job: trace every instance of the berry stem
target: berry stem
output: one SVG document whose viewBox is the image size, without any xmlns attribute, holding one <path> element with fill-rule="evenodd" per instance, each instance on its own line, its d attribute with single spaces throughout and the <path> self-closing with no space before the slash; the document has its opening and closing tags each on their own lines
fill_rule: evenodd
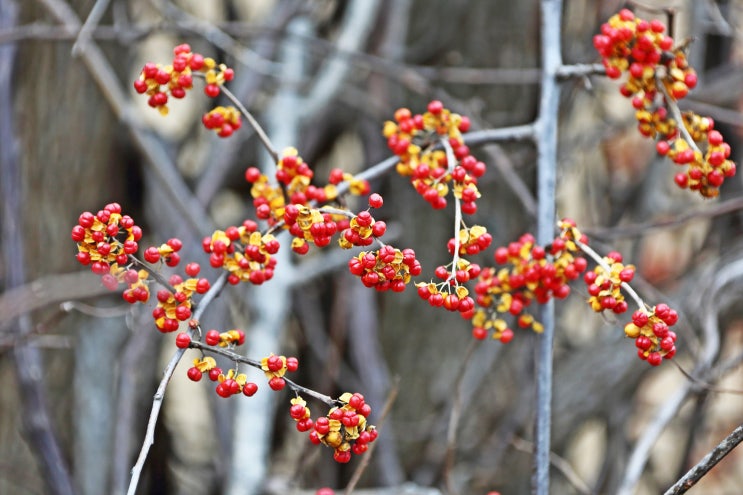
<svg viewBox="0 0 743 495">
<path fill-rule="evenodd" d="M 210 346 L 198 341 L 191 341 L 188 348 L 194 348 L 199 349 L 205 353 L 210 353 L 220 355 L 228 358 L 236 363 L 243 363 L 260 370 L 262 370 L 261 362 L 255 360 L 236 353 L 231 350 L 214 346 Z M 297 393 L 307 395 L 315 398 L 323 402 L 332 407 L 337 406 L 338 402 L 329 396 L 320 393 L 302 386 L 285 377 L 282 377 L 286 383 L 288 387 Z"/>
<path fill-rule="evenodd" d="M 455 279 L 458 268 L 460 244 L 460 238 L 459 234 L 462 222 L 462 216 L 460 198 L 455 194 L 454 196 L 455 208 L 455 218 L 454 222 L 455 226 L 454 235 L 454 250 L 450 275 L 448 280 Z M 440 141 L 445 150 L 447 158 L 448 170 L 449 172 L 453 171 L 456 158 L 450 143 L 446 137 L 442 137 Z"/>
<path fill-rule="evenodd" d="M 258 122 L 240 101 L 228 88 L 222 86 L 221 89 L 224 95 L 230 100 L 246 119 L 258 136 L 264 146 L 273 159 L 274 163 L 278 162 L 280 158 L 279 154 L 276 150 L 266 133 Z"/>
<path fill-rule="evenodd" d="M 220 90 L 240 112 L 245 118 L 256 133 L 267 151 L 271 156 L 274 163 L 278 163 L 280 156 L 273 145 L 270 139 L 262 127 L 242 103 L 228 88 L 221 84 Z M 199 77 L 203 79 L 204 75 L 197 72 L 193 73 L 193 77 Z"/>
<path fill-rule="evenodd" d="M 154 443 L 155 428 L 164 397 L 167 386 L 177 366 L 187 349 L 179 347 L 174 353 L 165 369 L 163 373 L 163 377 L 155 393 L 146 432 L 144 441 L 136 462 L 131 471 L 131 480 L 127 491 L 127 495 L 134 495 L 136 491 L 141 473 L 150 448 Z M 224 272 L 214 283 L 201 300 L 202 304 L 194 313 L 193 319 L 198 320 L 210 302 L 220 293 L 226 282 L 227 276 Z M 193 330 L 189 328 L 188 333 L 192 336 Z"/>
<path fill-rule="evenodd" d="M 703 154 L 690 134 L 684 122 L 683 117 L 676 101 L 669 93 L 663 81 L 661 76 L 657 74 L 656 77 L 656 85 L 662 93 L 667 104 L 668 109 L 677 123 L 677 127 L 679 131 L 692 150 L 702 156 Z"/>
<path fill-rule="evenodd" d="M 604 269 L 606 273 L 611 273 L 611 268 L 596 251 L 587 245 L 576 239 L 573 241 L 578 248 L 591 258 Z M 621 282 L 621 286 L 625 291 L 636 303 L 641 311 L 647 313 L 647 306 L 642 299 L 630 285 L 625 282 Z"/>
<path fill-rule="evenodd" d="M 175 288 L 158 272 L 150 265 L 141 261 L 133 255 L 128 255 L 128 259 L 132 264 L 138 268 L 145 270 L 150 275 L 161 285 L 166 289 L 173 294 L 177 292 Z M 195 307 L 195 303 L 192 303 L 192 307 Z"/>
</svg>

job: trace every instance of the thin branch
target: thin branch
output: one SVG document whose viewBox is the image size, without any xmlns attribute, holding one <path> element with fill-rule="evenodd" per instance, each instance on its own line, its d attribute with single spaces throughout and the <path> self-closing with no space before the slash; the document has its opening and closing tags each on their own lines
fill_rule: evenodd
<svg viewBox="0 0 743 495">
<path fill-rule="evenodd" d="M 573 242 L 585 253 L 601 266 L 606 273 L 611 273 L 611 268 L 598 253 L 589 246 L 576 239 Z M 640 310 L 646 312 L 648 306 L 644 302 L 634 289 L 626 282 L 622 282 L 620 287 L 626 291 L 635 302 Z"/>
<path fill-rule="evenodd" d="M 76 40 L 72 48 L 72 55 L 76 57 L 80 55 L 90 40 L 92 31 L 96 28 L 107 8 L 110 3 L 110 0 L 96 0 L 96 2 L 91 10 L 89 15 L 80 29 Z"/>
<path fill-rule="evenodd" d="M 680 226 L 692 220 L 712 218 L 741 210 L 743 209 L 743 197 L 736 197 L 724 201 L 713 203 L 707 203 L 702 207 L 697 208 L 666 219 L 645 222 L 610 228 L 587 228 L 581 230 L 591 237 L 607 240 L 621 238 L 641 236 L 657 230 L 672 228 Z"/>
<path fill-rule="evenodd" d="M 706 456 L 671 487 L 666 491 L 664 495 L 677 495 L 685 493 L 691 488 L 717 464 L 721 460 L 743 441 L 743 425 L 740 425 L 714 448 Z"/>
<path fill-rule="evenodd" d="M 229 349 L 211 346 L 198 341 L 191 341 L 188 347 L 199 349 L 204 352 L 220 355 L 229 359 L 234 362 L 246 364 L 257 369 L 262 370 L 261 362 L 241 355 L 234 352 Z M 337 406 L 338 402 L 331 397 L 320 393 L 300 385 L 284 376 L 283 378 L 289 388 L 301 394 L 307 395 L 317 399 L 325 403 L 330 406 Z"/>
<path fill-rule="evenodd" d="M 174 352 L 163 373 L 163 377 L 155 393 L 145 435 L 144 441 L 136 462 L 131 472 L 131 480 L 127 491 L 127 495 L 135 495 L 141 473 L 150 448 L 154 443 L 154 439 L 155 429 L 166 390 L 168 384 L 177 366 L 187 349 L 179 349 Z M 193 319 L 198 321 L 203 313 L 210 303 L 222 290 L 226 282 L 227 277 L 225 272 L 219 277 L 204 295 L 200 302 L 199 308 L 193 313 Z"/>
<path fill-rule="evenodd" d="M 274 163 L 278 163 L 280 157 L 278 152 L 273 145 L 262 127 L 258 122 L 233 93 L 226 87 L 222 86 L 221 90 L 230 101 L 234 104 L 249 123 L 258 136 L 264 146 L 273 159 Z"/>
<path fill-rule="evenodd" d="M 658 73 L 656 76 L 656 85 L 663 95 L 666 101 L 667 105 L 666 105 L 672 116 L 676 121 L 677 125 L 676 126 L 683 138 L 688 144 L 691 149 L 697 154 L 703 156 L 703 154 L 690 134 L 684 122 L 683 117 L 677 103 L 676 99 L 670 95 L 661 77 Z"/>
</svg>

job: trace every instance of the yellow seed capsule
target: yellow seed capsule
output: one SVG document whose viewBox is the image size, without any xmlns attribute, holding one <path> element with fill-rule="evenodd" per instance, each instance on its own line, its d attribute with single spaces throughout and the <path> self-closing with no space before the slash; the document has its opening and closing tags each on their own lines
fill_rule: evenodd
<svg viewBox="0 0 743 495">
<path fill-rule="evenodd" d="M 634 323 L 630 322 L 625 325 L 624 330 L 626 336 L 630 338 L 637 338 L 640 334 L 640 328 L 635 325 Z"/>
</svg>

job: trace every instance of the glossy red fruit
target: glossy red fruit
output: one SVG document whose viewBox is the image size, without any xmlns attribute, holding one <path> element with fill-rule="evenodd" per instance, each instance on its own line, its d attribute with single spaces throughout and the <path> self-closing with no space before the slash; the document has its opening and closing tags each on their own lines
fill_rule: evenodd
<svg viewBox="0 0 743 495">
<path fill-rule="evenodd" d="M 191 341 L 191 337 L 186 333 L 182 332 L 177 335 L 175 341 L 176 347 L 183 349 L 188 348 Z"/>
</svg>

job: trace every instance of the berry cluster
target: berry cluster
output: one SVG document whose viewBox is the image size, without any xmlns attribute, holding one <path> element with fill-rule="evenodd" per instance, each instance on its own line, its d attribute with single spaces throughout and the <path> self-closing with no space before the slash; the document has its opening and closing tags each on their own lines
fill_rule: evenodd
<svg viewBox="0 0 743 495">
<path fill-rule="evenodd" d="M 269 387 L 273 390 L 277 391 L 281 390 L 285 387 L 286 383 L 283 377 L 287 371 L 292 372 L 298 370 L 298 360 L 293 357 L 278 356 L 273 354 L 261 360 L 261 367 L 268 381 Z"/>
<path fill-rule="evenodd" d="M 158 247 L 152 246 L 147 248 L 144 253 L 144 260 L 151 264 L 155 264 L 163 260 L 167 266 L 174 267 L 180 263 L 180 256 L 178 253 L 182 247 L 182 241 L 177 238 L 171 238 L 165 243 Z"/>
<path fill-rule="evenodd" d="M 204 91 L 207 96 L 214 98 L 220 94 L 220 86 L 234 78 L 234 71 L 224 64 L 218 64 L 213 59 L 191 51 L 191 47 L 187 43 L 174 47 L 174 57 L 171 64 L 164 66 L 150 62 L 145 64 L 138 79 L 134 81 L 134 88 L 137 93 L 149 96 L 148 103 L 151 107 L 156 108 L 163 115 L 167 115 L 169 95 L 177 99 L 185 97 L 187 91 L 193 88 L 193 79 L 195 72 L 203 77 L 206 83 Z M 207 117 L 211 112 L 205 116 L 203 121 L 207 128 L 221 128 L 219 136 L 226 137 L 239 127 L 239 119 L 230 118 L 220 125 L 208 126 L 213 123 L 213 117 Z M 235 126 L 227 122 L 238 122 Z M 237 111 L 233 109 L 225 112 Z M 231 128 L 227 129 L 228 124 Z"/>
<path fill-rule="evenodd" d="M 476 225 L 470 228 L 463 228 L 458 231 L 459 243 L 459 255 L 475 255 L 482 251 L 486 250 L 490 245 L 492 241 L 492 237 L 483 226 Z M 456 243 L 454 237 L 448 241 L 447 247 L 451 255 L 454 255 Z"/>
<path fill-rule="evenodd" d="M 703 197 L 716 197 L 725 178 L 735 175 L 736 165 L 728 159 L 731 151 L 719 132 L 713 130 L 712 119 L 701 117 L 692 112 L 679 113 L 676 101 L 686 96 L 697 85 L 697 75 L 689 65 L 683 47 L 674 47 L 674 39 L 664 34 L 665 26 L 660 21 L 654 20 L 649 22 L 638 18 L 629 10 L 623 9 L 601 26 L 601 33 L 594 37 L 594 46 L 602 57 L 607 76 L 616 79 L 626 72 L 627 80 L 620 88 L 621 93 L 632 100 L 638 122 L 638 130 L 645 136 L 659 139 L 656 146 L 659 153 L 668 156 L 678 165 L 687 167 L 687 171 L 676 174 L 675 181 L 679 187 L 698 191 Z"/>
<path fill-rule="evenodd" d="M 474 338 L 485 339 L 492 328 L 492 338 L 507 342 L 511 340 L 513 333 L 501 315 L 511 314 L 520 328 L 531 328 L 537 332 L 542 332 L 543 326 L 524 310 L 534 301 L 543 304 L 553 298 L 564 299 L 570 292 L 569 282 L 578 278 L 588 265 L 584 258 L 575 254 L 579 250 L 571 237 L 560 234 L 547 248 L 537 245 L 532 234 L 525 234 L 517 241 L 496 249 L 494 255 L 495 264 L 509 266 L 498 270 L 491 267 L 483 269 L 477 280 L 475 291 L 478 308 L 472 319 Z"/>
<path fill-rule="evenodd" d="M 382 237 L 386 231 L 386 223 L 383 221 L 376 221 L 369 211 L 361 211 L 348 222 L 348 227 L 344 228 L 339 239 L 340 248 L 349 249 L 354 246 L 365 247 L 371 245 L 375 238 Z M 370 203 L 375 202 L 371 198 L 375 196 L 379 198 L 379 202 L 381 202 L 381 196 L 376 193 L 370 197 Z"/>
<path fill-rule="evenodd" d="M 215 391 L 219 397 L 227 398 L 242 393 L 246 396 L 250 397 L 256 393 L 258 389 L 257 384 L 248 381 L 245 374 L 232 369 L 228 370 L 227 374 L 223 373 L 222 369 L 218 367 L 215 359 L 210 356 L 206 356 L 200 359 L 198 358 L 194 359 L 192 367 L 188 369 L 187 375 L 190 380 L 197 382 L 201 380 L 203 374 L 207 374 L 209 380 L 217 383 Z M 178 336 L 184 335 L 188 337 L 185 333 Z M 185 347 L 189 347 L 187 343 Z"/>
<path fill-rule="evenodd" d="M 676 353 L 675 340 L 676 342 L 676 334 L 668 328 L 672 326 L 678 321 L 678 313 L 665 304 L 659 304 L 649 310 L 644 308 L 633 312 L 632 321 L 625 325 L 624 330 L 627 337 L 635 339 L 635 343 L 638 350 L 638 356 L 653 366 L 659 365 L 663 359 L 671 359 Z"/>
<path fill-rule="evenodd" d="M 415 252 L 411 249 L 400 250 L 386 244 L 378 250 L 370 252 L 363 251 L 349 261 L 348 265 L 351 273 L 360 277 L 363 284 L 367 287 L 372 287 L 379 291 L 391 290 L 395 292 L 402 292 L 413 276 L 420 275 L 422 269 L 420 263 L 415 256 Z"/>
<path fill-rule="evenodd" d="M 211 237 L 205 237 L 202 242 L 203 251 L 210 254 L 209 262 L 212 267 L 225 269 L 229 273 L 227 281 L 233 285 L 243 282 L 248 282 L 259 285 L 273 277 L 276 260 L 272 255 L 278 252 L 280 244 L 272 234 L 261 234 L 256 223 L 251 220 L 247 220 L 239 227 L 231 226 L 223 231 L 219 230 L 215 231 Z"/>
<path fill-rule="evenodd" d="M 180 324 L 179 323 L 190 319 L 192 315 L 192 308 L 193 304 L 192 297 L 194 292 L 202 294 L 209 290 L 210 285 L 207 279 L 188 278 L 184 281 L 179 275 L 173 274 L 168 281 L 174 292 L 169 289 L 160 289 L 157 293 L 157 305 L 152 314 L 157 328 L 162 332 L 166 333 L 178 330 Z M 194 268 L 191 263 L 191 273 L 193 273 Z"/>
<path fill-rule="evenodd" d="M 121 282 L 127 284 L 127 288 L 123 294 L 124 299 L 131 303 L 148 301 L 150 293 L 146 281 L 148 275 L 146 271 L 140 271 L 130 268 L 131 263 L 130 259 L 139 249 L 138 242 L 142 236 L 142 232 L 131 217 L 121 213 L 121 206 L 117 203 L 110 203 L 94 215 L 90 212 L 83 212 L 71 232 L 71 237 L 78 245 L 77 261 L 83 265 L 90 266 L 92 272 L 101 276 L 102 284 L 110 290 L 116 290 Z"/>
<path fill-rule="evenodd" d="M 729 159 L 731 151 L 730 147 L 723 139 L 722 134 L 713 129 L 714 123 L 711 118 L 698 116 L 692 112 L 684 112 L 683 117 L 683 122 L 694 142 L 701 146 L 692 147 L 687 141 L 680 139 L 657 142 L 656 147 L 659 154 L 667 156 L 680 166 L 687 166 L 686 171 L 677 173 L 673 179 L 679 187 L 699 191 L 704 197 L 716 197 L 719 193 L 718 188 L 724 183 L 725 179 L 734 176 L 736 172 L 736 164 Z"/>
<path fill-rule="evenodd" d="M 312 443 L 317 444 L 323 444 L 334 449 L 334 459 L 340 463 L 346 463 L 350 461 L 352 454 L 360 455 L 368 449 L 368 444 L 374 441 L 378 434 L 375 427 L 367 423 L 367 418 L 371 412 L 370 406 L 365 403 L 363 395 L 356 393 L 344 393 L 338 400 L 340 406 L 332 408 L 326 416 L 319 417 L 314 423 L 314 427 L 309 436 Z"/>
<path fill-rule="evenodd" d="M 469 290 L 463 285 L 459 285 L 458 279 L 451 279 L 447 267 L 439 266 L 436 272 L 437 277 L 445 279 L 440 283 L 431 282 L 427 283 L 423 282 L 416 284 L 419 297 L 427 301 L 431 307 L 442 307 L 450 312 L 458 311 L 462 317 L 466 319 L 471 318 L 474 310 L 474 301 L 469 295 Z M 472 264 L 468 266 L 468 262 L 460 258 L 456 272 L 463 275 L 460 279 L 465 278 L 467 279 L 476 277 L 479 272 L 479 265 Z"/>
<path fill-rule="evenodd" d="M 462 133 L 468 132 L 470 125 L 469 119 L 446 109 L 440 101 L 434 100 L 428 104 L 427 113 L 413 115 L 408 108 L 398 109 L 394 115 L 394 121 L 386 121 L 382 132 L 387 141 L 388 146 L 399 159 L 396 169 L 399 174 L 410 178 L 412 184 L 418 193 L 436 209 L 444 209 L 447 204 L 446 198 L 451 188 L 455 197 L 462 200 L 462 212 L 469 214 L 475 213 L 477 208 L 475 202 L 480 196 L 477 186 L 477 179 L 483 175 L 486 169 L 485 164 L 471 155 L 469 149 L 462 140 Z M 447 153 L 438 147 L 443 139 L 447 140 L 447 144 L 451 149 L 455 163 L 450 163 Z"/>
<path fill-rule="evenodd" d="M 203 125 L 208 129 L 214 130 L 219 137 L 225 138 L 231 136 L 235 130 L 237 130 L 242 126 L 241 116 L 238 110 L 231 106 L 226 107 L 222 106 L 218 106 L 203 115 L 202 120 Z"/>
<path fill-rule="evenodd" d="M 594 311 L 599 312 L 610 310 L 617 314 L 624 313 L 629 308 L 620 289 L 623 283 L 629 283 L 634 276 L 635 270 L 634 265 L 622 265 L 622 255 L 614 250 L 603 257 L 603 263 L 596 265 L 593 271 L 586 272 L 583 277 L 588 289 L 589 296 L 588 303 Z"/>
<path fill-rule="evenodd" d="M 308 242 L 312 242 L 316 247 L 324 247 L 330 244 L 333 235 L 337 233 L 338 229 L 338 225 L 331 214 L 321 212 L 320 210 L 302 205 L 298 205 L 290 204 L 285 208 L 284 219 L 285 224 L 294 238 L 292 241 L 292 248 L 294 252 L 303 255 L 309 251 L 309 246 Z"/>
</svg>

